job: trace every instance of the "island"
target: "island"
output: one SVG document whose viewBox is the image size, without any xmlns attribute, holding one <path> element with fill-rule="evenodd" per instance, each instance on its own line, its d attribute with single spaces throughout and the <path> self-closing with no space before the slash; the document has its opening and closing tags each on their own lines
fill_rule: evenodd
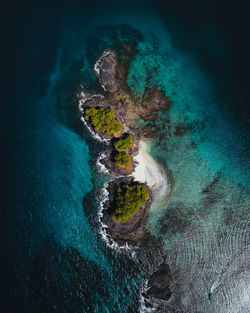
<svg viewBox="0 0 250 313">
<path fill-rule="evenodd" d="M 168 179 L 165 171 L 150 155 L 147 150 L 147 141 L 156 137 L 156 133 L 148 122 L 157 119 L 159 110 L 169 109 L 170 101 L 157 87 L 148 88 L 142 98 L 135 97 L 130 91 L 126 83 L 126 72 L 123 58 L 119 61 L 115 52 L 108 50 L 102 53 L 94 68 L 105 94 L 87 94 L 80 85 L 78 93 L 79 104 L 83 120 L 88 129 L 97 138 L 106 142 L 109 147 L 100 161 L 114 178 L 107 185 L 108 198 L 104 205 L 101 221 L 106 227 L 107 234 L 120 246 L 128 245 L 136 246 L 146 240 L 145 225 L 152 202 L 162 203 L 169 191 Z M 169 268 L 165 260 L 150 277 L 147 297 L 166 301 L 171 297 L 170 286 L 172 279 Z M 135 122 L 139 119 L 145 120 L 142 126 Z"/>
</svg>

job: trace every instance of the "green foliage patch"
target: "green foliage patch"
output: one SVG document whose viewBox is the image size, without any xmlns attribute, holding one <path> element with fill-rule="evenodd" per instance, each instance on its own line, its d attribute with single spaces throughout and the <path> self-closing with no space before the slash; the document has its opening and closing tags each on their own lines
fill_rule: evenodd
<svg viewBox="0 0 250 313">
<path fill-rule="evenodd" d="M 118 221 L 126 222 L 127 221 L 146 203 L 149 197 L 149 193 L 147 189 L 143 185 L 138 183 L 135 183 L 131 185 L 125 184 L 119 187 L 115 195 L 115 211 L 113 214 L 113 218 Z"/>
<path fill-rule="evenodd" d="M 118 166 L 122 166 L 128 169 L 130 166 L 131 162 L 131 158 L 129 154 L 125 152 L 119 152 L 115 154 L 115 165 Z"/>
<path fill-rule="evenodd" d="M 131 148 L 132 146 L 132 136 L 131 134 L 127 134 L 122 138 L 117 139 L 114 143 L 115 148 L 119 151 L 125 151 Z"/>
<path fill-rule="evenodd" d="M 119 120 L 114 117 L 114 112 L 113 108 L 107 107 L 109 108 L 99 107 L 90 107 L 92 108 L 85 109 L 84 114 L 85 119 L 89 121 L 96 131 L 99 130 L 109 135 L 113 135 L 119 133 L 124 127 Z"/>
</svg>

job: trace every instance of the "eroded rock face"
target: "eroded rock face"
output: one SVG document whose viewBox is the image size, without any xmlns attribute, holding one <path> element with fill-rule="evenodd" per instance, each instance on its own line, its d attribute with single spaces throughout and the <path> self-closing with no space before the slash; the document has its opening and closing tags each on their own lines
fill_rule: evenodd
<svg viewBox="0 0 250 313">
<path fill-rule="evenodd" d="M 115 92 L 118 88 L 117 79 L 116 81 L 117 64 L 117 60 L 116 56 L 113 52 L 109 51 L 105 53 L 104 53 L 102 57 L 100 58 L 98 66 L 99 72 L 100 81 L 103 87 L 109 92 Z"/>
<path fill-rule="evenodd" d="M 173 280 L 170 270 L 169 266 L 165 263 L 161 264 L 158 270 L 150 277 L 148 285 L 150 287 L 148 291 L 147 290 L 147 295 L 151 297 L 166 301 L 170 299 L 171 295 L 170 285 Z"/>
</svg>

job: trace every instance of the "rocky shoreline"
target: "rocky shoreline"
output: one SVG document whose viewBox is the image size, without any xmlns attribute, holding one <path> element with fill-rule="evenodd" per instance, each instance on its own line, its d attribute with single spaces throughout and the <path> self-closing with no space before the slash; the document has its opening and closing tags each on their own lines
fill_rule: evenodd
<svg viewBox="0 0 250 313">
<path fill-rule="evenodd" d="M 83 113 L 83 118 L 85 123 L 91 131 L 102 140 L 108 142 L 109 148 L 105 153 L 104 157 L 97 162 L 105 166 L 111 175 L 117 178 L 107 184 L 108 197 L 103 205 L 102 215 L 100 220 L 105 226 L 106 232 L 119 246 L 123 246 L 127 244 L 134 246 L 143 245 L 149 235 L 145 233 L 145 225 L 154 196 L 150 188 L 146 182 L 139 182 L 148 193 L 147 201 L 125 222 L 115 220 L 113 216 L 115 195 L 121 186 L 139 183 L 131 176 L 137 166 L 137 162 L 134 158 L 138 153 L 141 139 L 148 140 L 156 137 L 156 133 L 153 130 L 151 124 L 146 124 L 142 127 L 137 126 L 133 121 L 139 118 L 145 121 L 151 121 L 157 119 L 159 110 L 168 109 L 170 105 L 170 100 L 161 93 L 156 87 L 149 89 L 142 99 L 136 99 L 128 92 L 126 84 L 126 78 L 121 64 L 119 64 L 118 59 L 115 53 L 111 51 L 104 51 L 102 55 L 96 63 L 94 69 L 105 92 L 105 96 L 99 95 L 85 95 L 82 89 L 79 90 L 78 95 L 80 109 Z M 169 267 L 164 261 L 156 271 L 149 277 L 147 291 L 142 295 L 147 303 L 154 298 L 160 301 L 167 301 L 171 296 L 170 285 L 172 278 Z M 94 108 L 105 110 L 112 110 L 113 114 L 113 120 L 117 123 L 121 123 L 124 127 L 115 133 L 109 134 L 94 126 L 90 119 L 85 115 L 85 111 Z M 123 134 L 128 134 L 132 136 L 132 146 L 122 152 L 115 147 L 116 138 L 122 138 Z M 115 158 L 118 153 L 122 153 L 129 156 L 130 162 L 128 166 L 118 165 Z"/>
</svg>

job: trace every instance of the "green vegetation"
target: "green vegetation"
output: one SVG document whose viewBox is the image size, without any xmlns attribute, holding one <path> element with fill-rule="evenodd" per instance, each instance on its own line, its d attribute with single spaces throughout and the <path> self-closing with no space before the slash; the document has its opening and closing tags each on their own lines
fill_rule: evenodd
<svg viewBox="0 0 250 313">
<path fill-rule="evenodd" d="M 100 129 L 103 133 L 107 133 L 109 135 L 113 135 L 118 133 L 122 130 L 124 126 L 121 124 L 119 120 L 114 117 L 114 112 L 113 108 L 107 107 L 109 108 L 97 107 L 92 107 L 85 110 L 84 115 L 85 119 L 89 121 L 96 131 Z"/>
<path fill-rule="evenodd" d="M 118 166 L 122 166 L 128 169 L 130 166 L 131 162 L 131 158 L 129 154 L 125 152 L 118 152 L 117 154 L 116 152 L 115 159 L 115 165 Z"/>
<path fill-rule="evenodd" d="M 116 140 L 114 144 L 115 148 L 119 151 L 125 151 L 131 148 L 132 146 L 132 136 L 131 134 L 127 134 L 122 138 L 120 138 Z"/>
<path fill-rule="evenodd" d="M 118 221 L 126 222 L 128 220 L 145 204 L 149 197 L 149 193 L 147 189 L 142 184 L 136 183 L 135 184 L 129 185 L 128 184 L 120 186 L 118 189 L 115 196 L 115 211 L 113 214 L 113 218 Z"/>
</svg>

